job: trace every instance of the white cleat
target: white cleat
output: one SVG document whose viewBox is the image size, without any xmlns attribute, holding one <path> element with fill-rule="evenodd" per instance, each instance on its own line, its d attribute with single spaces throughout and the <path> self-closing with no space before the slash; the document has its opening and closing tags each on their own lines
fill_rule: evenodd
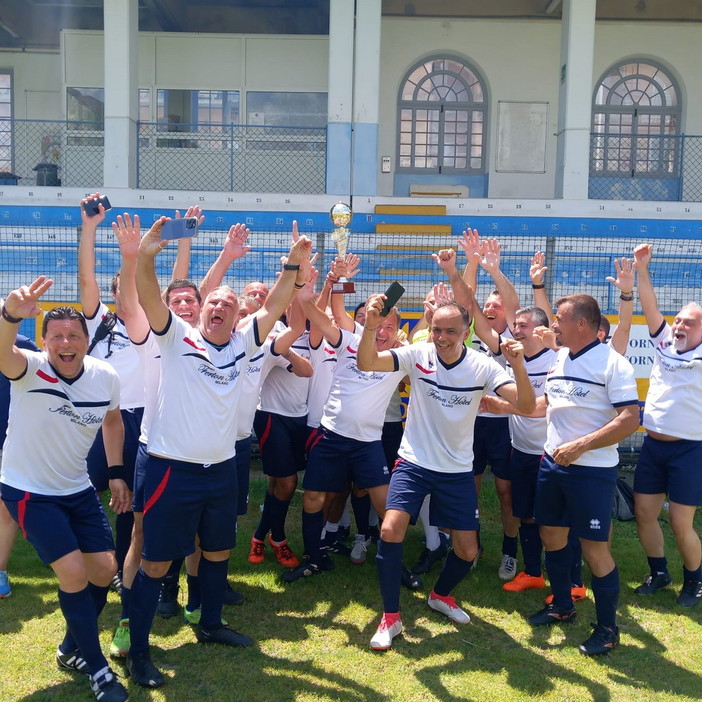
<svg viewBox="0 0 702 702">
<path fill-rule="evenodd" d="M 379 625 L 375 633 L 370 642 L 370 648 L 374 650 L 381 651 L 389 650 L 392 646 L 393 639 L 402 632 L 403 626 L 400 618 L 390 619 L 387 615 L 383 614 Z"/>
<path fill-rule="evenodd" d="M 452 621 L 457 624 L 466 624 L 470 623 L 470 618 L 468 614 L 457 605 L 455 599 L 449 596 L 445 597 L 440 597 L 432 591 L 427 601 L 430 608 L 445 615 Z"/>
</svg>

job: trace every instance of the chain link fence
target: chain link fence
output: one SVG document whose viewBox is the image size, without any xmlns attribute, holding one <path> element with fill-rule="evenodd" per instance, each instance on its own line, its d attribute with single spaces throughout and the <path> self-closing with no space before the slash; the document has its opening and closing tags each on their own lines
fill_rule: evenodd
<svg viewBox="0 0 702 702">
<path fill-rule="evenodd" d="M 601 134 L 591 134 L 589 193 L 589 198 L 606 200 L 673 201 L 702 202 L 702 137 L 681 135 L 640 135 L 607 133 Z"/>
<path fill-rule="evenodd" d="M 278 192 L 320 194 L 325 192 L 326 172 L 326 130 L 318 128 L 274 127 L 207 124 L 162 124 L 139 122 L 138 188 L 238 192 Z"/>
</svg>

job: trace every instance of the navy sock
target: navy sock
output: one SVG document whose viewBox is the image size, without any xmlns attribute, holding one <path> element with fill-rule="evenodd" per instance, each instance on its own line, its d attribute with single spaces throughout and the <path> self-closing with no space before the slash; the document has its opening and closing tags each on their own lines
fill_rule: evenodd
<svg viewBox="0 0 702 702">
<path fill-rule="evenodd" d="M 135 653 L 147 652 L 149 647 L 149 633 L 151 629 L 158 602 L 159 594 L 163 578 L 153 578 L 148 576 L 140 566 L 138 570 L 132 585 L 129 601 L 130 639 L 130 652 Z"/>
<path fill-rule="evenodd" d="M 133 512 L 129 511 L 117 515 L 115 519 L 115 555 L 118 567 L 118 572 L 121 573 L 123 569 L 125 559 L 131 543 L 131 538 L 133 526 Z"/>
<path fill-rule="evenodd" d="M 79 650 L 81 655 L 85 660 L 91 673 L 97 672 L 108 665 L 100 647 L 94 598 L 91 594 L 89 586 L 76 593 L 68 593 L 58 589 L 58 597 L 60 606 L 73 642 L 71 650 Z"/>
<path fill-rule="evenodd" d="M 684 567 L 683 568 L 683 574 L 684 582 L 693 581 L 697 582 L 702 581 L 702 566 L 693 571 L 691 571 Z"/>
<path fill-rule="evenodd" d="M 271 518 L 273 507 L 272 501 L 276 498 L 271 493 L 267 491 L 265 495 L 260 520 L 254 535 L 254 538 L 260 541 L 265 541 L 265 538 L 271 528 Z"/>
<path fill-rule="evenodd" d="M 323 510 L 314 513 L 302 512 L 302 531 L 304 547 L 304 552 L 309 558 L 312 564 L 319 565 L 321 554 L 321 533 L 324 525 Z"/>
<path fill-rule="evenodd" d="M 524 563 L 524 569 L 527 574 L 536 577 L 543 575 L 541 562 L 542 558 L 542 544 L 539 533 L 539 526 L 534 522 L 520 524 L 519 533 Z"/>
<path fill-rule="evenodd" d="M 510 537 L 503 533 L 502 548 L 502 553 L 513 558 L 517 558 L 518 545 L 518 541 L 517 537 Z"/>
<path fill-rule="evenodd" d="M 570 548 L 567 546 L 558 551 L 545 551 L 545 567 L 549 577 L 552 591 L 554 596 L 553 605 L 566 610 L 573 609 L 573 604 L 571 594 L 571 581 L 570 574 L 572 558 Z"/>
<path fill-rule="evenodd" d="M 187 576 L 187 602 L 186 606 L 189 611 L 193 611 L 201 606 L 201 591 L 198 576 L 188 575 Z"/>
<path fill-rule="evenodd" d="M 131 593 L 131 589 L 123 586 L 121 596 L 121 602 L 122 606 L 120 618 L 123 619 L 127 619 L 129 615 L 129 602 Z"/>
<path fill-rule="evenodd" d="M 285 529 L 285 523 L 290 503 L 290 501 L 283 501 L 271 494 L 271 506 L 270 527 L 272 540 L 278 543 L 282 542 L 286 540 Z"/>
<path fill-rule="evenodd" d="M 575 535 L 571 529 L 568 536 L 568 545 L 570 549 L 571 555 L 570 584 L 580 587 L 583 587 L 582 570 L 583 563 L 582 560 L 582 548 L 580 538 Z"/>
<path fill-rule="evenodd" d="M 466 561 L 458 556 L 453 549 L 448 554 L 445 560 L 439 577 L 433 589 L 436 594 L 443 596 L 448 596 L 453 589 L 457 586 L 470 571 L 472 566 L 472 561 Z"/>
<path fill-rule="evenodd" d="M 203 556 L 200 561 L 198 573 L 202 601 L 201 606 L 201 627 L 207 630 L 213 630 L 220 627 L 225 594 L 228 565 L 228 560 L 218 561 L 211 561 Z"/>
<path fill-rule="evenodd" d="M 108 586 L 101 587 L 89 582 L 87 587 L 94 604 L 96 620 L 99 617 L 105 606 L 107 600 L 107 596 L 109 588 Z M 58 648 L 64 653 L 69 653 L 74 651 L 80 647 L 73 637 L 69 628 L 67 628 L 65 636 Z"/>
<path fill-rule="evenodd" d="M 668 569 L 667 568 L 667 557 L 648 557 L 647 559 L 650 569 L 651 574 L 655 577 L 658 573 L 666 573 Z"/>
<path fill-rule="evenodd" d="M 356 525 L 357 533 L 363 535 L 366 539 L 369 535 L 369 519 L 371 503 L 370 497 L 367 493 L 365 496 L 359 497 L 352 493 L 351 498 L 351 505 L 354 513 L 354 517 Z"/>
<path fill-rule="evenodd" d="M 394 613 L 399 611 L 399 605 L 401 581 L 403 544 L 390 542 L 379 539 L 376 558 L 376 565 L 384 612 Z"/>
<path fill-rule="evenodd" d="M 595 603 L 597 624 L 613 629 L 616 625 L 616 612 L 620 588 L 619 581 L 619 574 L 616 564 L 614 568 L 609 574 L 602 577 L 597 577 L 593 575 L 591 584 Z"/>
</svg>

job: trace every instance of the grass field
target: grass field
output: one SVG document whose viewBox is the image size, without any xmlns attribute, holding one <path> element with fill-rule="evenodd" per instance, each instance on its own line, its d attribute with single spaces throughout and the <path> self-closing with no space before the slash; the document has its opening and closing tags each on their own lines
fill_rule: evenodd
<svg viewBox="0 0 702 702">
<path fill-rule="evenodd" d="M 501 531 L 492 481 L 485 481 L 482 502 L 482 539 L 486 551 L 478 566 L 453 594 L 472 616 L 472 624 L 460 628 L 428 608 L 425 599 L 439 572 L 433 570 L 418 593 L 403 590 L 401 602 L 405 632 L 389 653 L 373 653 L 367 646 L 379 618 L 380 600 L 372 559 L 360 567 L 337 555 L 335 571 L 283 587 L 279 579 L 280 569 L 271 554 L 261 567 L 247 564 L 248 541 L 258 517 L 264 483 L 254 482 L 250 512 L 239 524 L 240 543 L 231 560 L 229 581 L 247 597 L 242 607 L 225 607 L 224 615 L 233 627 L 255 638 L 252 649 L 234 650 L 197 644 L 191 628 L 175 618 L 154 621 L 151 656 L 166 676 L 166 686 L 151 692 L 125 681 L 134 701 L 203 702 L 322 700 L 484 701 L 539 700 L 546 702 L 699 700 L 702 696 L 702 606 L 689 611 L 674 604 L 682 567 L 668 527 L 664 525 L 674 587 L 645 600 L 632 593 L 648 569 L 632 523 L 615 523 L 614 551 L 622 577 L 620 608 L 621 646 L 608 656 L 591 660 L 578 653 L 576 646 L 588 636 L 595 611 L 591 599 L 578 604 L 579 619 L 571 625 L 533 631 L 524 618 L 541 607 L 545 591 L 505 593 L 496 574 L 500 558 Z M 40 564 L 31 547 L 19 539 L 10 565 L 13 596 L 0 602 L 0 702 L 94 700 L 86 680 L 55 668 L 55 648 L 63 633 L 63 620 L 57 606 L 56 584 L 51 572 Z M 119 614 L 118 597 L 112 593 L 101 619 L 103 648 L 106 652 Z M 291 507 L 288 535 L 294 550 L 301 551 L 299 494 Z M 422 550 L 421 530 L 412 529 L 406 543 L 406 561 L 411 564 Z"/>
</svg>

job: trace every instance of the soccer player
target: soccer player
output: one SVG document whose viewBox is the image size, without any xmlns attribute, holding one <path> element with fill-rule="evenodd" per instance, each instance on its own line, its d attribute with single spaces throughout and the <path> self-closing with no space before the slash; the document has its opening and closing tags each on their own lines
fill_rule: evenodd
<svg viewBox="0 0 702 702">
<path fill-rule="evenodd" d="M 50 566 L 59 579 L 58 601 L 67 624 L 67 633 L 55 656 L 60 667 L 88 674 L 95 698 L 104 702 L 121 702 L 129 697 L 125 688 L 117 681 L 100 649 L 97 620 L 106 602 L 108 586 L 116 572 L 113 540 L 106 516 L 86 471 L 86 456 L 102 424 L 113 510 L 120 513 L 130 509 L 130 495 L 123 478 L 122 454 L 123 428 L 119 407 L 119 378 L 110 365 L 87 356 L 89 338 L 84 318 L 71 307 L 56 307 L 44 317 L 42 335 L 45 351 L 41 354 L 18 349 L 14 344 L 19 322 L 42 313 L 37 303 L 53 282 L 42 275 L 32 283 L 8 294 L 0 322 L 0 370 L 12 382 L 10 419 L 2 459 L 2 498 L 9 512 L 44 563 Z"/>
<path fill-rule="evenodd" d="M 477 554 L 478 504 L 472 469 L 473 449 L 473 427 L 480 397 L 492 390 L 528 414 L 534 409 L 534 392 L 523 365 L 523 346 L 513 340 L 503 343 L 502 352 L 514 367 L 515 381 L 492 359 L 466 348 L 463 344 L 469 333 L 470 319 L 466 309 L 455 302 L 442 305 L 434 312 L 429 343 L 377 352 L 376 337 L 384 295 L 372 296 L 367 305 L 366 325 L 358 349 L 357 365 L 361 371 L 387 373 L 401 371 L 409 376 L 412 387 L 405 432 L 399 452 L 400 457 L 391 478 L 376 560 L 384 611 L 379 626 L 370 643 L 373 650 L 387 650 L 402 629 L 399 609 L 402 545 L 410 519 L 415 518 L 426 494 L 431 493 L 432 524 L 451 530 L 453 550 L 448 554 L 428 602 L 431 608 L 444 614 L 455 623 L 464 624 L 470 621 L 469 615 L 458 606 L 451 592 L 468 573 Z M 443 250 L 434 259 L 447 271 L 455 296 L 468 296 L 467 289 L 455 266 L 455 250 Z"/>
<path fill-rule="evenodd" d="M 535 626 L 573 622 L 576 614 L 571 594 L 571 569 L 572 553 L 568 545 L 569 529 L 580 538 L 583 553 L 590 566 L 597 621 L 592 634 L 579 648 L 583 654 L 594 655 L 606 653 L 619 643 L 616 613 L 619 590 L 619 573 L 608 546 L 613 496 L 616 483 L 618 462 L 617 443 L 635 430 L 638 425 L 638 401 L 633 369 L 625 358 L 597 339 L 601 314 L 596 300 L 588 295 L 578 294 L 559 299 L 552 329 L 561 348 L 547 378 L 544 398 L 547 409 L 547 438 L 538 476 L 534 512 L 545 550 L 545 563 L 554 596 L 552 603 L 530 617 L 529 622 Z"/>
<path fill-rule="evenodd" d="M 693 522 L 697 506 L 702 505 L 702 475 L 699 470 L 702 459 L 702 414 L 698 396 L 702 387 L 702 308 L 694 303 L 687 304 L 676 314 L 672 327 L 666 322 L 659 310 L 649 271 L 653 247 L 649 244 L 642 244 L 634 249 L 635 265 L 639 278 L 638 291 L 650 334 L 655 344 L 655 356 L 644 410 L 643 425 L 647 432 L 634 476 L 635 512 L 639 539 L 647 556 L 650 570 L 643 583 L 634 591 L 640 595 L 651 595 L 672 582 L 664 551 L 664 539 L 658 519 L 667 493 L 669 498 L 670 522 L 683 563 L 683 584 L 677 600 L 678 604 L 687 607 L 696 606 L 702 597 L 701 543 Z"/>
</svg>

